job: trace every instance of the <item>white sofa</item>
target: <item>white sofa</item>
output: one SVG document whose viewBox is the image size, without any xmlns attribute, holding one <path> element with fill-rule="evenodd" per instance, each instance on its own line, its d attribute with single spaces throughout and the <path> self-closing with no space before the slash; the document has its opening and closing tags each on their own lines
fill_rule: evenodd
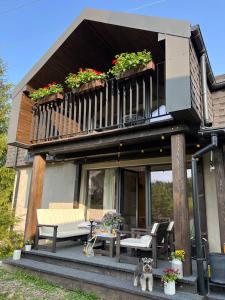
<svg viewBox="0 0 225 300">
<path fill-rule="evenodd" d="M 62 241 L 68 239 L 74 239 L 83 238 L 88 236 L 90 232 L 90 228 L 83 228 L 79 225 L 85 221 L 84 212 L 79 209 L 37 209 L 37 219 L 38 223 L 35 241 L 35 249 L 38 249 L 38 243 L 39 239 L 53 239 L 53 246 L 52 251 L 55 252 L 56 250 L 56 241 Z"/>
</svg>

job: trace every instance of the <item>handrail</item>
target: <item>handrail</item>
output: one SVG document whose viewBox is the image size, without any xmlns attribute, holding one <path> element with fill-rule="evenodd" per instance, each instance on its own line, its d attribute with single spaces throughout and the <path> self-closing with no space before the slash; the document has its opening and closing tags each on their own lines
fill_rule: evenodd
<svg viewBox="0 0 225 300">
<path fill-rule="evenodd" d="M 156 78 L 153 85 L 153 76 L 152 72 L 148 71 L 131 78 L 127 78 L 123 80 L 110 79 L 105 82 L 105 86 L 100 87 L 78 93 L 74 92 L 65 93 L 64 98 L 56 101 L 42 102 L 36 105 L 33 111 L 32 124 L 30 134 L 30 142 L 37 143 L 44 141 L 59 139 L 77 135 L 81 135 L 118 128 L 150 123 L 151 119 L 159 116 L 166 115 L 165 106 L 165 100 L 160 103 L 158 93 L 159 88 L 158 84 L 159 80 Z M 153 100 L 153 93 L 156 95 Z"/>
</svg>

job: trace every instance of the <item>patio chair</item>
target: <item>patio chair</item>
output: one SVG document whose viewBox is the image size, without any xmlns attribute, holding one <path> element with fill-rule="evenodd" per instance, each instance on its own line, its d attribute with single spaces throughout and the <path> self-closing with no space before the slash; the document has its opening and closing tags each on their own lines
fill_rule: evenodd
<svg viewBox="0 0 225 300">
<path fill-rule="evenodd" d="M 121 255 L 121 248 L 125 248 L 127 250 L 133 250 L 138 251 L 136 250 L 152 252 L 153 263 L 153 267 L 157 269 L 157 258 L 160 253 L 164 250 L 168 253 L 168 248 L 170 232 L 168 232 L 168 228 L 171 232 L 173 229 L 173 225 L 168 222 L 163 222 L 161 223 L 154 223 L 151 230 L 150 228 L 144 229 L 139 228 L 133 229 L 129 232 L 120 231 L 117 233 L 116 254 L 116 258 L 118 262 L 124 259 L 128 261 L 132 261 L 134 259 L 128 255 Z M 120 240 L 120 237 L 122 233 L 128 235 L 132 237 Z"/>
</svg>

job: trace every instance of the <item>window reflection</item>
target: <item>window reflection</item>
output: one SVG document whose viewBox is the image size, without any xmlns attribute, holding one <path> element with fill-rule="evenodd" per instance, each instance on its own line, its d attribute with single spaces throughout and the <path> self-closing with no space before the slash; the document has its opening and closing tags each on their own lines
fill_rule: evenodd
<svg viewBox="0 0 225 300">
<path fill-rule="evenodd" d="M 97 209 L 115 209 L 115 199 L 116 191 L 115 193 L 116 185 L 116 173 L 115 169 L 108 169 L 104 170 L 90 170 L 88 173 L 88 201 L 87 206 L 88 208 Z"/>
<path fill-rule="evenodd" d="M 152 215 L 152 221 L 157 222 L 174 219 L 173 218 L 173 196 L 172 175 L 172 171 L 168 170 L 170 171 L 152 171 L 151 174 L 151 181 Z"/>
</svg>

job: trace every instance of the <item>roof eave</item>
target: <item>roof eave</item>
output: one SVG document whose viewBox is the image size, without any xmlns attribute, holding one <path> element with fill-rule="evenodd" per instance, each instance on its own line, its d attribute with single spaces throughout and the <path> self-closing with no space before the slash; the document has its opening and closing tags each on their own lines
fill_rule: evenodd
<svg viewBox="0 0 225 300">
<path fill-rule="evenodd" d="M 103 10 L 99 10 L 87 8 L 79 15 L 71 25 L 61 36 L 46 53 L 33 67 L 25 76 L 19 83 L 15 88 L 13 92 L 13 98 L 26 87 L 26 86 L 35 75 L 43 66 L 48 60 L 66 40 L 69 36 L 79 25 L 82 21 L 86 20 L 100 22 L 124 27 L 128 27 L 143 30 L 156 32 L 178 36 L 186 38 L 190 38 L 191 34 L 191 28 L 190 24 L 186 21 L 167 19 L 156 17 L 146 16 L 124 13 L 120 13 L 109 11 Z"/>
</svg>

